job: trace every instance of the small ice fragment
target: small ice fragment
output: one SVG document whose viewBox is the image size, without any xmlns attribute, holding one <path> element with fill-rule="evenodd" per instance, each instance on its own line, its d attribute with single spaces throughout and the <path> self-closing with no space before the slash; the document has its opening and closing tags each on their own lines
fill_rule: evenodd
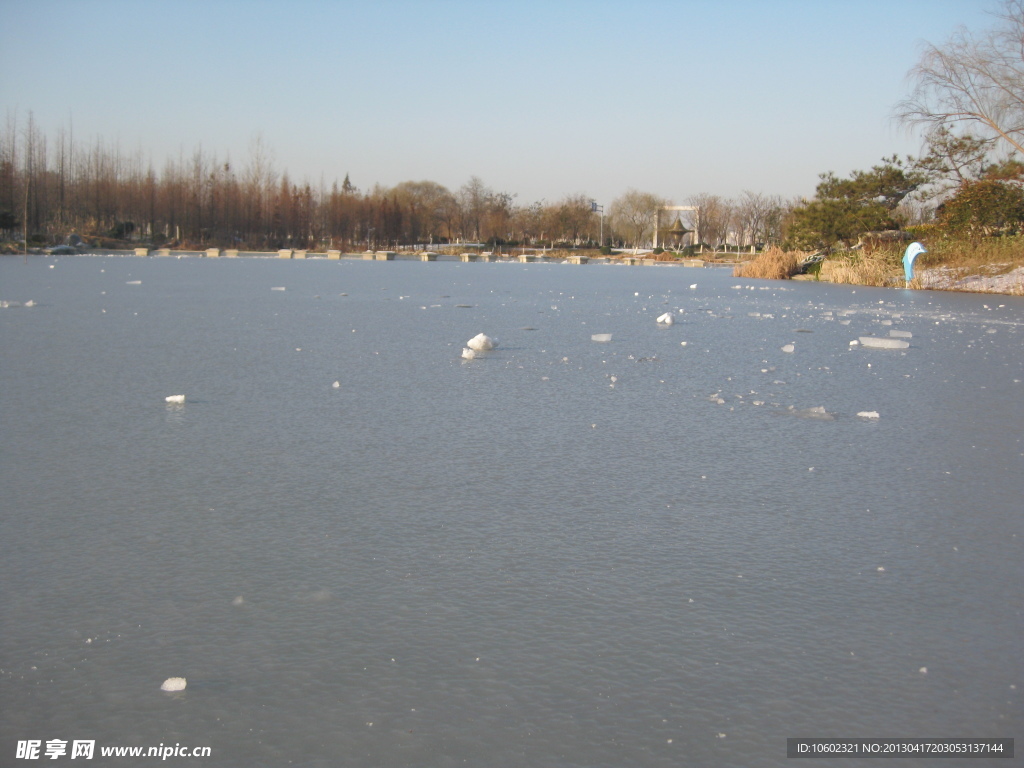
<svg viewBox="0 0 1024 768">
<path fill-rule="evenodd" d="M 856 414 L 858 417 L 866 419 L 878 419 L 881 417 L 877 411 L 861 411 Z"/>
<path fill-rule="evenodd" d="M 595 342 L 609 342 L 612 338 L 612 334 L 592 334 L 591 340 Z"/>
<path fill-rule="evenodd" d="M 922 666 L 918 670 L 920 674 L 927 674 L 928 672 L 927 667 Z"/>
<path fill-rule="evenodd" d="M 795 350 L 795 346 L 792 344 L 787 344 L 780 348 L 782 352 L 789 353 L 793 353 Z"/>
<path fill-rule="evenodd" d="M 899 339 L 880 337 L 867 336 L 859 338 L 860 344 L 865 347 L 872 348 L 901 349 L 906 349 L 910 346 L 909 342 Z"/>
<path fill-rule="evenodd" d="M 467 347 L 474 351 L 486 351 L 494 349 L 498 344 L 498 339 L 493 339 L 482 333 L 480 333 L 467 342 Z"/>
<path fill-rule="evenodd" d="M 666 312 L 657 318 L 657 323 L 667 325 L 672 325 L 675 320 L 674 314 L 671 312 Z"/>
<path fill-rule="evenodd" d="M 697 288 L 697 284 L 692 284 L 688 287 L 692 290 L 694 290 Z"/>
<path fill-rule="evenodd" d="M 685 341 L 680 342 L 681 347 L 682 346 L 685 347 L 687 346 L 687 342 Z"/>
<path fill-rule="evenodd" d="M 274 291 L 285 291 L 287 287 L 272 287 L 271 290 Z"/>
<path fill-rule="evenodd" d="M 849 342 L 849 346 L 859 346 L 860 342 L 859 341 L 855 339 L 856 340 L 852 340 Z"/>
<path fill-rule="evenodd" d="M 140 280 L 135 280 L 131 281 L 127 281 L 127 283 L 125 284 L 132 285 L 140 285 L 142 281 Z"/>
<path fill-rule="evenodd" d="M 474 350 L 468 347 L 464 347 L 462 351 L 461 355 L 463 359 L 471 360 L 475 358 L 476 354 Z"/>
<path fill-rule="evenodd" d="M 890 330 L 890 337 L 897 338 L 901 338 L 908 339 L 913 337 L 913 333 L 908 331 L 894 330 Z"/>
<path fill-rule="evenodd" d="M 822 406 L 816 406 L 804 410 L 796 411 L 797 415 L 806 418 L 828 421 L 834 420 L 834 416 L 830 413 Z"/>
<path fill-rule="evenodd" d="M 876 568 L 877 573 L 878 572 L 885 572 L 885 567 L 881 566 L 880 566 Z"/>
<path fill-rule="evenodd" d="M 340 381 L 337 381 L 337 380 L 333 382 L 332 387 L 333 388 L 338 389 L 336 388 L 340 388 Z"/>
<path fill-rule="evenodd" d="M 162 691 L 172 692 L 184 690 L 187 684 L 186 678 L 176 677 L 166 679 L 161 686 Z"/>
<path fill-rule="evenodd" d="M 185 395 L 183 394 L 181 395 L 176 395 L 168 396 L 164 399 L 167 403 L 178 404 L 183 404 L 185 401 Z"/>
<path fill-rule="evenodd" d="M 244 604 L 244 598 L 241 596 L 237 596 L 233 599 L 232 604 L 234 606 L 240 606 Z"/>
</svg>

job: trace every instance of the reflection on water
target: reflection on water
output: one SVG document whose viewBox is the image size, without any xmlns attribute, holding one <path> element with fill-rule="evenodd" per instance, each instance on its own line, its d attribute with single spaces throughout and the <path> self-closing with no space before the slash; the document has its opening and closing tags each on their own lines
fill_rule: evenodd
<svg viewBox="0 0 1024 768">
<path fill-rule="evenodd" d="M 11 756 L 19 739 L 89 738 L 101 745 L 210 745 L 213 765 L 783 765 L 786 736 L 1014 736 L 1021 723 L 1022 479 L 1024 301 L 1014 298 L 738 280 L 719 270 L 562 265 L 81 258 L 0 262 L 2 297 L 38 305 L 0 311 L 3 518 L 0 750 Z M 462 350 L 478 332 L 501 339 L 497 348 L 464 360 Z M 869 349 L 849 342 L 863 336 L 906 339 L 908 349 Z M 171 695 L 159 690 L 168 677 L 187 677 L 187 689 Z"/>
</svg>

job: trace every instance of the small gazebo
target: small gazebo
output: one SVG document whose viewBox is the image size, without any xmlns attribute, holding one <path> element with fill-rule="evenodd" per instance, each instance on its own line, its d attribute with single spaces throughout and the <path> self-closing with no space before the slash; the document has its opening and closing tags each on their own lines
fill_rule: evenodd
<svg viewBox="0 0 1024 768">
<path fill-rule="evenodd" d="M 691 230 L 687 229 L 682 223 L 680 218 L 678 216 L 675 222 L 666 232 L 666 241 L 674 243 L 677 247 L 681 246 L 683 237 L 691 232 Z"/>
</svg>

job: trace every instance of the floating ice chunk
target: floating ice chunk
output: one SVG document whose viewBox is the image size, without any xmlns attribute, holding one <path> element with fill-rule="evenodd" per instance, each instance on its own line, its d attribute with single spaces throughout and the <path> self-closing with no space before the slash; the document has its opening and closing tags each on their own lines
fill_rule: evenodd
<svg viewBox="0 0 1024 768">
<path fill-rule="evenodd" d="M 140 285 L 142 281 L 140 280 L 135 280 L 131 281 L 127 281 L 127 283 L 125 284 L 132 285 Z"/>
<path fill-rule="evenodd" d="M 877 411 L 862 411 L 855 414 L 859 417 L 865 419 L 878 419 L 881 417 Z"/>
<path fill-rule="evenodd" d="M 881 337 L 868 336 L 859 338 L 860 344 L 865 347 L 872 348 L 901 349 L 906 349 L 910 346 L 909 342 L 900 339 Z"/>
<path fill-rule="evenodd" d="M 927 667 L 922 666 L 918 670 L 920 674 L 926 674 L 929 672 L 928 671 Z"/>
<path fill-rule="evenodd" d="M 286 287 L 281 286 L 283 287 L 272 287 L 271 290 L 274 291 L 285 291 Z"/>
<path fill-rule="evenodd" d="M 787 344 L 780 348 L 782 352 L 789 353 L 794 353 L 796 347 L 792 344 Z"/>
<path fill-rule="evenodd" d="M 908 331 L 894 330 L 890 330 L 890 337 L 897 338 L 903 338 L 908 339 L 913 337 L 913 333 Z"/>
<path fill-rule="evenodd" d="M 494 349 L 498 344 L 498 339 L 493 339 L 482 333 L 481 333 L 467 341 L 467 347 L 474 351 L 488 351 Z"/>
<path fill-rule="evenodd" d="M 687 341 L 681 341 L 680 344 L 681 346 L 686 347 L 687 345 Z"/>
<path fill-rule="evenodd" d="M 177 395 L 167 396 L 165 399 L 166 402 L 172 404 L 183 404 L 185 401 L 185 395 L 183 394 L 181 395 Z"/>
<path fill-rule="evenodd" d="M 852 340 L 849 342 L 849 346 L 857 346 L 861 345 L 859 341 L 855 339 L 856 340 Z"/>
<path fill-rule="evenodd" d="M 790 406 L 790 409 L 798 416 L 805 418 L 829 421 L 834 421 L 834 416 L 830 413 L 822 406 L 813 407 L 803 410 L 797 410 Z"/>
<path fill-rule="evenodd" d="M 340 381 L 334 381 L 331 387 L 336 389 L 340 388 Z"/>
<path fill-rule="evenodd" d="M 476 354 L 474 350 L 468 347 L 464 347 L 462 351 L 461 355 L 463 359 L 471 360 L 475 358 Z"/>
<path fill-rule="evenodd" d="M 675 320 L 675 315 L 671 312 L 666 312 L 657 318 L 657 323 L 671 326 Z"/>
<path fill-rule="evenodd" d="M 688 287 L 692 290 L 696 290 L 697 286 L 697 284 L 692 284 Z"/>
<path fill-rule="evenodd" d="M 610 342 L 612 338 L 612 334 L 605 334 L 591 334 L 591 340 L 595 342 Z"/>
<path fill-rule="evenodd" d="M 187 684 L 186 678 L 176 677 L 166 679 L 161 686 L 161 691 L 174 692 L 184 690 Z"/>
</svg>

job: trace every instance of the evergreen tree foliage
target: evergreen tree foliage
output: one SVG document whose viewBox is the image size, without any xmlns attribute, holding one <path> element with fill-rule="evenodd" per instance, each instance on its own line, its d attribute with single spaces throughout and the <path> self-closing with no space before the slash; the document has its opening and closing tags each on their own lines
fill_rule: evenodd
<svg viewBox="0 0 1024 768">
<path fill-rule="evenodd" d="M 792 210 L 787 227 L 787 247 L 812 250 L 825 249 L 852 244 L 864 232 L 899 228 L 893 216 L 896 207 L 911 193 L 929 181 L 929 174 L 909 162 L 905 163 L 893 155 L 868 171 L 854 171 L 849 178 L 839 178 L 832 171 L 821 175 L 814 199 L 803 203 Z"/>
</svg>

